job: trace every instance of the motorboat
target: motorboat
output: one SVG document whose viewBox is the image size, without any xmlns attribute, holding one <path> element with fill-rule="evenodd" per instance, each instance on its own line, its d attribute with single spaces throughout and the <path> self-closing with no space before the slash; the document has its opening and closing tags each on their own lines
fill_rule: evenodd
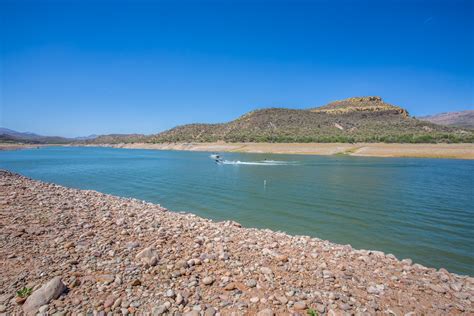
<svg viewBox="0 0 474 316">
<path fill-rule="evenodd" d="M 221 164 L 223 161 L 223 159 L 219 154 L 215 153 L 216 154 L 211 154 L 210 157 L 212 159 L 218 164 Z"/>
</svg>

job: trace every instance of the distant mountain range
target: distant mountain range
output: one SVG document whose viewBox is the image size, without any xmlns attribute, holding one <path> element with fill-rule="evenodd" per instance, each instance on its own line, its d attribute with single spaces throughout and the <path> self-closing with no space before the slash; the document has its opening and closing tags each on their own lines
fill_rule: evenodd
<svg viewBox="0 0 474 316">
<path fill-rule="evenodd" d="M 20 132 L 5 128 L 0 127 L 0 142 L 20 142 L 34 144 L 46 144 L 50 143 L 59 144 L 63 144 L 81 141 L 91 140 L 97 137 L 97 135 L 92 135 L 84 137 L 71 138 L 67 138 L 58 136 L 44 136 L 29 132 Z"/>
<path fill-rule="evenodd" d="M 20 132 L 5 128 L 0 127 L 0 135 L 6 135 L 18 138 L 33 138 L 40 137 L 42 136 L 29 132 Z"/>
<path fill-rule="evenodd" d="M 440 125 L 457 127 L 474 129 L 474 110 L 465 110 L 467 111 L 453 112 L 447 112 L 428 116 L 416 117 L 420 120 L 427 121 Z"/>
<path fill-rule="evenodd" d="M 323 106 L 307 109 L 269 108 L 252 111 L 230 122 L 214 124 L 189 124 L 176 127 L 160 133 L 151 135 L 135 134 L 115 134 L 75 138 L 47 137 L 29 133 L 20 133 L 6 129 L 0 129 L 0 141 L 4 140 L 40 143 L 75 143 L 98 144 L 133 143 L 174 143 L 197 142 L 215 142 L 219 141 L 230 142 L 388 142 L 411 143 L 448 142 L 474 142 L 474 130 L 469 129 L 473 124 L 473 111 L 441 114 L 445 119 L 433 119 L 439 116 L 412 118 L 404 108 L 384 102 L 381 97 L 370 96 L 368 97 L 355 97 L 333 102 Z"/>
</svg>

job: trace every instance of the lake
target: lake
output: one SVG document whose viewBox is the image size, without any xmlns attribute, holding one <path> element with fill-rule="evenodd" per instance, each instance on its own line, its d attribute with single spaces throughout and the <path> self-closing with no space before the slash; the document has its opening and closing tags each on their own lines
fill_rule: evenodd
<svg viewBox="0 0 474 316">
<path fill-rule="evenodd" d="M 458 160 L 403 158 L 368 158 L 345 156 L 315 156 L 223 153 L 224 164 L 217 164 L 204 152 L 192 152 L 70 147 L 50 147 L 38 149 L 0 152 L 0 168 L 17 172 L 32 178 L 80 189 L 91 189 L 110 194 L 158 203 L 174 211 L 185 211 L 216 220 L 234 220 L 248 227 L 268 228 L 298 235 L 308 235 L 342 244 L 351 244 L 354 248 L 380 250 L 431 267 L 443 267 L 454 273 L 474 275 L 474 161 Z"/>
</svg>

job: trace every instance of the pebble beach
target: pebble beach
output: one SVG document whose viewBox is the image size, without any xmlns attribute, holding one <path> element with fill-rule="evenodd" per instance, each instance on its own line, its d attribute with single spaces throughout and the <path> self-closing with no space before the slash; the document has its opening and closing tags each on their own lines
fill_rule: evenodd
<svg viewBox="0 0 474 316">
<path fill-rule="evenodd" d="M 79 190 L 34 180 L 0 169 L 0 315 L 260 315 L 472 315 L 474 311 L 474 278 L 451 273 L 443 269 L 430 268 L 379 251 L 361 250 L 306 236 L 291 236 L 285 233 L 261 229 L 246 228 L 233 221 L 217 222 L 187 213 L 172 212 L 159 205 L 134 199 L 117 197 L 89 190 Z"/>
</svg>

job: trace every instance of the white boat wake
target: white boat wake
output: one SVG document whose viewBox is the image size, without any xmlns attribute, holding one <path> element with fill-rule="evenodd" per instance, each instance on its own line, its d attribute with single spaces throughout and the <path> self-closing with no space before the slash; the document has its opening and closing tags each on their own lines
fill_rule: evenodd
<svg viewBox="0 0 474 316">
<path fill-rule="evenodd" d="M 212 154 L 208 157 L 214 160 L 217 164 L 234 165 L 255 165 L 268 166 L 289 165 L 295 165 L 299 163 L 296 161 L 283 161 L 271 160 L 249 161 L 242 161 L 238 160 L 232 161 L 228 160 L 224 160 L 223 157 L 218 154 Z"/>
<path fill-rule="evenodd" d="M 294 161 L 283 161 L 267 160 L 250 162 L 242 161 L 238 161 L 240 160 L 234 161 L 224 160 L 220 163 L 228 165 L 253 165 L 268 166 L 289 165 L 294 165 L 298 163 Z"/>
</svg>

